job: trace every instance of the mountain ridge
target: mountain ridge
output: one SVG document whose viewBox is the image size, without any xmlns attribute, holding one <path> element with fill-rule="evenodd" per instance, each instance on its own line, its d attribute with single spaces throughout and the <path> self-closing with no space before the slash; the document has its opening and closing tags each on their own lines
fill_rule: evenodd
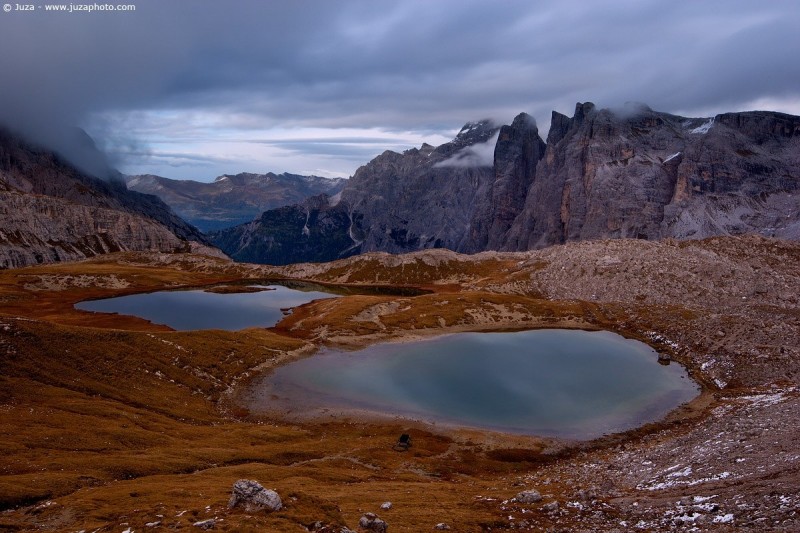
<svg viewBox="0 0 800 533">
<path fill-rule="evenodd" d="M 341 178 L 327 178 L 286 173 L 277 174 L 270 172 L 265 174 L 245 173 L 219 175 L 212 183 L 189 180 L 178 180 L 152 175 L 127 176 L 125 180 L 129 189 L 157 196 L 171 206 L 174 211 L 188 222 L 203 231 L 215 230 L 251 221 L 267 210 L 294 204 L 321 193 L 336 194 L 348 180 Z"/>
<path fill-rule="evenodd" d="M 397 253 L 441 247 L 468 254 L 486 250 L 523 251 L 572 241 L 610 238 L 681 239 L 754 233 L 791 239 L 800 239 L 800 117 L 768 111 L 725 113 L 710 117 L 692 118 L 654 111 L 644 104 L 631 103 L 617 109 L 598 109 L 592 102 L 578 103 L 572 118 L 554 111 L 547 143 L 542 140 L 532 118 L 522 113 L 509 125 L 498 127 L 487 121 L 467 123 L 453 140 L 437 148 L 425 145 L 401 153 L 386 151 L 359 169 L 336 198 L 298 204 L 291 209 L 306 216 L 305 224 L 284 225 L 278 213 L 264 214 L 258 221 L 210 234 L 210 238 L 236 260 L 283 264 L 287 261 L 275 250 L 310 249 L 307 236 L 315 233 L 314 223 L 330 237 L 325 251 L 315 250 L 308 257 L 292 252 L 292 261 L 329 260 L 369 251 Z M 458 157 L 491 141 L 497 135 L 491 166 L 484 166 L 476 159 L 467 164 Z"/>
<path fill-rule="evenodd" d="M 194 252 L 221 255 L 197 229 L 187 224 L 158 198 L 128 190 L 122 181 L 113 177 L 105 180 L 86 174 L 55 153 L 24 140 L 4 129 L 0 129 L 0 219 L 4 220 L 0 234 L 0 267 L 5 268 L 80 259 L 120 250 L 179 252 Z"/>
</svg>

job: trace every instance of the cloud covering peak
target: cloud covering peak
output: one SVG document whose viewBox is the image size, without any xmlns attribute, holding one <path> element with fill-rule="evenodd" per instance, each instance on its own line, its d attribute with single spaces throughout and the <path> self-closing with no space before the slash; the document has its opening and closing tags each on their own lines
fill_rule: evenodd
<svg viewBox="0 0 800 533">
<path fill-rule="evenodd" d="M 127 171 L 199 178 L 246 170 L 346 175 L 381 150 L 447 142 L 464 121 L 482 116 L 505 117 L 505 122 L 525 110 L 546 128 L 551 110 L 569 111 L 577 100 L 612 106 L 631 100 L 644 101 L 656 110 L 701 115 L 759 107 L 800 114 L 800 66 L 795 56 L 800 46 L 800 4 L 792 0 L 755 3 L 733 0 L 723 9 L 711 2 L 606 1 L 588 3 L 576 0 L 481 2 L 454 0 L 377 3 L 366 0 L 271 2 L 197 0 L 191 3 L 133 0 L 134 12 L 60 13 L 0 12 L 0 69 L 3 73 L 0 120 L 34 137 L 80 125 L 114 153 Z M 382 139 L 386 144 L 348 142 L 354 137 Z"/>
</svg>

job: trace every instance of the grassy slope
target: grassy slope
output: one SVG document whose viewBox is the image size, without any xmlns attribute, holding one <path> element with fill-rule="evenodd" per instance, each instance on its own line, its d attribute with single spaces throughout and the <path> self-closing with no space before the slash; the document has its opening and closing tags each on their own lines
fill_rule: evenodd
<svg viewBox="0 0 800 533">
<path fill-rule="evenodd" d="M 638 294 L 631 294 L 632 303 L 543 300 L 533 278 L 559 272 L 552 261 L 535 260 L 522 267 L 523 256 L 509 255 L 471 260 L 438 251 L 432 255 L 354 258 L 328 265 L 292 266 L 282 270 L 238 265 L 197 257 L 120 254 L 84 262 L 0 272 L 0 450 L 0 506 L 14 510 L 0 514 L 0 530 L 143 530 L 145 523 L 160 521 L 163 527 L 184 527 L 207 517 L 221 518 L 216 531 L 303 531 L 302 525 L 317 521 L 354 526 L 364 511 L 375 511 L 389 521 L 393 531 L 425 531 L 444 521 L 460 532 L 510 525 L 499 502 L 516 494 L 527 475 L 545 476 L 558 454 L 586 453 L 578 449 L 561 450 L 537 439 L 428 428 L 408 423 L 363 424 L 340 419 L 300 425 L 252 418 L 230 401 L 225 391 L 250 375 L 253 367 L 267 368 L 293 355 L 307 354 L 314 344 L 361 344 L 388 338 L 462 330 L 552 326 L 612 329 L 642 339 L 646 330 L 673 331 L 709 321 L 691 305 L 639 303 Z M 335 282 L 392 283 L 426 286 L 435 292 L 418 297 L 353 296 L 311 304 L 296 311 L 273 330 L 172 332 L 137 318 L 76 312 L 71 306 L 78 300 L 183 285 L 205 284 L 278 274 Z M 271 515 L 250 515 L 225 508 L 232 482 L 240 478 L 256 479 L 283 495 L 287 509 Z M 666 424 L 676 435 L 689 430 L 680 417 L 706 415 L 710 394 Z M 412 428 L 415 446 L 405 454 L 390 449 L 398 434 Z M 538 524 L 570 527 L 570 515 L 556 518 L 534 509 Z M 568 487 L 555 477 L 546 490 L 562 502 L 570 496 Z M 626 287 L 605 270 L 587 270 L 579 275 L 598 275 L 608 287 Z M 620 437 L 593 444 L 600 458 Z M 652 427 L 622 437 L 631 441 L 658 428 Z M 377 509 L 387 499 L 395 504 L 390 512 Z M 566 246 L 553 254 L 575 250 Z"/>
<path fill-rule="evenodd" d="M 5 508 L 23 507 L 15 513 L 0 515 L 0 528 L 89 529 L 125 525 L 138 529 L 150 522 L 185 526 L 210 515 L 224 518 L 216 529 L 287 531 L 315 521 L 355 524 L 363 510 L 376 510 L 383 500 L 393 500 L 396 508 L 383 514 L 397 523 L 432 525 L 443 520 L 466 529 L 495 521 L 495 511 L 463 497 L 464 488 L 475 495 L 496 493 L 499 475 L 527 468 L 541 446 L 535 439 L 524 439 L 522 456 L 491 458 L 482 453 L 483 445 L 415 428 L 413 451 L 398 455 L 390 446 L 407 426 L 342 423 L 295 425 L 240 421 L 247 413 L 226 403 L 224 391 L 251 368 L 307 346 L 302 330 L 291 336 L 256 329 L 243 332 L 170 332 L 141 320 L 113 315 L 100 316 L 72 310 L 72 303 L 84 298 L 151 289 L 164 285 L 206 283 L 242 275 L 226 273 L 227 266 L 220 263 L 213 273 L 190 272 L 192 265 L 169 268 L 139 267 L 104 258 L 84 263 L 0 272 L 3 348 L 0 357 L 0 424 L 7 429 L 0 438 L 0 446 L 6 452 L 0 460 L 0 505 Z M 224 509 L 232 482 L 242 477 L 257 479 L 281 492 L 288 508 L 271 516 L 249 516 Z M 337 300 L 341 307 L 334 315 L 355 313 L 382 297 L 358 296 Z M 56 290 L 43 290 L 51 281 L 71 277 L 72 281 Z M 510 438 L 501 447 L 519 448 L 518 438 Z M 102 288 L 123 281 L 124 288 Z M 420 320 L 419 327 L 438 325 Z"/>
</svg>

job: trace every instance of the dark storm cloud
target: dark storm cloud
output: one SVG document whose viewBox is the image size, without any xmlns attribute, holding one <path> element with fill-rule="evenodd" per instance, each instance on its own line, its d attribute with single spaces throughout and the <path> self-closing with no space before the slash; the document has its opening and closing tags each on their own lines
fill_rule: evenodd
<svg viewBox="0 0 800 533">
<path fill-rule="evenodd" d="M 68 126 L 92 123 L 116 145 L 127 145 L 126 126 L 146 132 L 149 113 L 165 110 L 230 117 L 230 127 L 241 130 L 277 127 L 352 128 L 437 132 L 457 130 L 465 121 L 488 116 L 506 123 L 520 111 L 529 111 L 546 128 L 552 108 L 569 114 L 576 101 L 592 100 L 601 105 L 617 105 L 627 100 L 644 101 L 657 110 L 698 112 L 722 106 L 735 111 L 756 100 L 800 103 L 800 3 L 793 0 L 764 2 L 740 1 L 713 2 L 633 0 L 589 2 L 575 0 L 490 2 L 457 0 L 384 2 L 364 1 L 297 1 L 289 2 L 213 1 L 173 2 L 133 0 L 137 8 L 134 13 L 0 13 L 1 121 L 55 145 Z M 312 140 L 304 147 L 292 144 L 293 151 L 322 150 L 352 155 L 353 145 L 324 146 Z M 120 123 L 129 111 L 141 119 L 131 124 Z"/>
</svg>

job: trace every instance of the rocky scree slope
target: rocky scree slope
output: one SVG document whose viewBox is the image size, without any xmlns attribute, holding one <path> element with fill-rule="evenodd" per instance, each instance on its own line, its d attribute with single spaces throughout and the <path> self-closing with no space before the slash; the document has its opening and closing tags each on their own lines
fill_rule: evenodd
<svg viewBox="0 0 800 533">
<path fill-rule="evenodd" d="M 546 145 L 529 115 L 520 114 L 511 125 L 498 128 L 487 121 L 467 124 L 453 141 L 437 148 L 427 145 L 398 154 L 389 150 L 359 169 L 338 196 L 317 198 L 280 211 L 267 212 L 257 221 L 209 235 L 213 242 L 236 260 L 277 264 L 329 260 L 370 251 L 398 253 L 431 248 L 446 248 L 467 254 L 485 250 L 524 251 L 572 241 L 613 238 L 686 239 L 753 233 L 790 239 L 800 239 L 800 117 L 772 112 L 727 113 L 710 118 L 689 118 L 657 112 L 641 104 L 630 104 L 621 109 L 598 109 L 591 103 L 578 103 L 573 118 L 554 112 Z M 493 162 L 479 156 L 491 150 L 494 142 Z"/>
<path fill-rule="evenodd" d="M 220 255 L 199 231 L 182 220 L 156 197 L 129 191 L 121 180 L 114 179 L 102 180 L 83 173 L 49 150 L 34 146 L 6 131 L 0 129 L 0 263 L 0 268 L 19 267 L 34 264 L 81 259 L 100 254 L 124 250 L 176 252 L 190 251 Z"/>
<path fill-rule="evenodd" d="M 265 211 L 299 203 L 310 197 L 322 194 L 334 195 L 343 188 L 347 180 L 339 178 L 330 179 L 316 176 L 305 176 L 286 173 L 279 174 L 269 173 L 265 174 L 242 173 L 234 175 L 221 175 L 212 184 L 189 180 L 176 180 L 153 175 L 126 176 L 127 187 L 132 190 L 157 196 L 167 204 L 181 217 L 204 232 L 221 229 L 252 221 Z"/>
</svg>

